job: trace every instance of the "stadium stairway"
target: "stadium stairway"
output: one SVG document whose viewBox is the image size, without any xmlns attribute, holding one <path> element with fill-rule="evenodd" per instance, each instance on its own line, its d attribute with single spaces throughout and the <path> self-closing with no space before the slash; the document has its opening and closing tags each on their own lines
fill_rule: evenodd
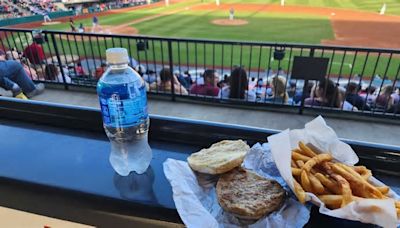
<svg viewBox="0 0 400 228">
<path fill-rule="evenodd" d="M 167 100 L 153 99 L 149 99 L 149 112 L 152 114 L 209 121 L 216 122 L 257 127 L 280 130 L 284 130 L 288 128 L 293 129 L 303 128 L 305 123 L 315 118 L 315 116 L 261 110 L 254 110 L 228 107 L 215 105 L 197 104 L 182 102 L 174 102 Z M 328 124 L 335 130 L 339 137 L 353 140 L 400 146 L 400 125 L 396 124 L 380 123 L 362 120 L 352 120 L 340 118 L 325 117 Z M 34 100 L 90 107 L 99 108 L 97 96 L 94 91 L 80 91 L 47 88 L 44 94 L 34 97 Z M 10 95 L 1 90 L 0 94 Z"/>
</svg>

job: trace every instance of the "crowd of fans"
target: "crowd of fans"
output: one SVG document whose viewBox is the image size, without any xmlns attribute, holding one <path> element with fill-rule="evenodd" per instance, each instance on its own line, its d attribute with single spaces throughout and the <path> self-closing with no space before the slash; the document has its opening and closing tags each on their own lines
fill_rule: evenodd
<svg viewBox="0 0 400 228">
<path fill-rule="evenodd" d="M 58 11 L 62 10 L 54 3 L 57 1 L 45 0 L 0 0 L 0 15 L 4 18 L 14 18 L 35 15 L 42 15 L 46 17 L 49 13 Z M 147 4 L 147 0 L 124 0 L 120 1 L 116 1 L 96 3 L 87 4 L 89 3 L 72 5 L 67 9 L 70 10 L 75 11 L 76 15 L 88 13 L 98 12 L 102 12 L 111 9 L 121 8 Z M 48 17 L 46 21 L 51 21 L 50 17 Z"/>
<path fill-rule="evenodd" d="M 59 11 L 58 7 L 52 2 L 54 1 L 46 0 L 15 0 L 18 1 L 22 8 L 26 9 L 27 10 L 33 15 L 42 15 L 47 14 L 51 12 L 54 12 Z"/>
<path fill-rule="evenodd" d="M 284 72 L 279 71 L 272 75 L 265 83 L 263 79 L 250 78 L 244 68 L 240 67 L 235 67 L 230 74 L 220 78 L 218 73 L 214 70 L 208 69 L 203 72 L 201 83 L 193 81 L 191 75 L 186 71 L 181 74 L 179 71 L 173 72 L 168 68 L 164 68 L 158 73 L 159 77 L 153 76 L 138 70 L 148 84 L 149 90 L 155 92 L 175 93 L 181 95 L 190 95 L 211 97 L 221 99 L 232 99 L 253 102 L 295 105 L 300 105 L 303 95 L 303 88 L 298 88 L 295 81 L 287 82 L 287 76 L 284 76 Z M 400 112 L 400 89 L 396 88 L 392 85 L 385 85 L 380 89 L 370 85 L 367 89 L 362 89 L 358 82 L 350 81 L 347 85 L 343 87 L 331 80 L 326 78 L 315 82 L 310 82 L 305 85 L 304 105 L 310 107 L 326 107 L 351 111 Z M 155 71 L 150 73 L 154 75 Z"/>
<path fill-rule="evenodd" d="M 24 11 L 16 5 L 18 4 L 14 4 L 14 1 L 10 1 L 2 0 L 4 1 L 0 1 L 0 12 L 2 16 L 2 18 L 12 18 L 26 16 L 27 14 L 26 12 L 22 12 Z"/>
<path fill-rule="evenodd" d="M 51 12 L 55 12 L 60 10 L 58 8 L 54 2 L 55 1 L 45 0 L 2 0 L 0 3 L 0 10 L 3 14 L 5 18 L 13 18 L 34 15 L 47 15 Z"/>
<path fill-rule="evenodd" d="M 178 95 L 184 95 L 203 96 L 212 98 L 241 100 L 250 102 L 299 105 L 304 97 L 304 106 L 319 107 L 326 107 L 351 111 L 361 111 L 400 112 L 400 89 L 395 87 L 393 83 L 377 88 L 371 85 L 366 88 L 362 88 L 359 81 L 349 81 L 345 86 L 326 78 L 319 81 L 311 81 L 304 85 L 305 89 L 303 91 L 303 85 L 298 86 L 297 82 L 292 80 L 288 81 L 289 76 L 282 70 L 275 72 L 267 70 L 267 79 L 251 77 L 244 67 L 234 67 L 231 72 L 220 76 L 218 72 L 212 69 L 205 69 L 200 78 L 191 76 L 189 71 L 181 72 L 177 70 L 172 71 L 166 66 L 158 72 L 147 70 L 135 60 L 131 59 L 130 63 L 143 78 L 147 85 L 148 90 L 154 92 L 174 93 Z M 12 50 L 0 55 L 4 56 L 4 61 L 13 61 L 8 64 L 23 70 L 25 76 L 20 77 L 31 80 L 49 81 L 63 83 L 74 83 L 78 84 L 81 79 L 90 80 L 95 84 L 105 72 L 107 66 L 104 62 L 96 63 L 83 67 L 81 60 L 62 64 L 47 60 L 43 48 L 40 43 L 34 41 L 23 50 Z M 11 86 L 3 82 L 0 77 L 0 86 L 12 91 Z M 20 85 L 21 90 L 30 94 L 29 89 L 24 89 L 25 85 Z M 14 96 L 18 94 L 13 92 Z"/>
</svg>

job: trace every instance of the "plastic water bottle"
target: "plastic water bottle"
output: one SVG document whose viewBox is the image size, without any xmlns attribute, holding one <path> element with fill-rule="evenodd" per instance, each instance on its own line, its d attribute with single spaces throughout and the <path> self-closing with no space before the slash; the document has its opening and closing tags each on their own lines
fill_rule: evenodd
<svg viewBox="0 0 400 228">
<path fill-rule="evenodd" d="M 147 106 L 146 88 L 145 83 L 138 73 L 128 66 L 129 59 L 127 50 L 123 48 L 111 48 L 106 51 L 106 56 L 109 66 L 98 82 L 97 88 L 103 119 L 103 123 L 105 131 L 111 143 L 111 152 L 109 160 L 115 171 L 122 176 L 127 176 L 132 171 L 141 174 L 145 172 L 149 166 L 152 158 L 152 151 L 148 143 L 148 136 L 149 120 Z"/>
</svg>

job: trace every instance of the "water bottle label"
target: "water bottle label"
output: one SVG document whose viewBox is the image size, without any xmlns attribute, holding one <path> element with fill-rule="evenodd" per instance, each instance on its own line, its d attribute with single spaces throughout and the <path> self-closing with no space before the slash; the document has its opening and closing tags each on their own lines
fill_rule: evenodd
<svg viewBox="0 0 400 228">
<path fill-rule="evenodd" d="M 104 124 L 115 127 L 123 127 L 136 125 L 140 124 L 142 120 L 147 118 L 148 115 L 147 110 L 147 104 L 144 90 L 144 94 L 139 92 L 140 95 L 135 97 L 131 97 L 127 99 L 122 99 L 118 94 L 114 94 L 109 98 L 100 98 L 101 112 L 102 110 Z"/>
</svg>

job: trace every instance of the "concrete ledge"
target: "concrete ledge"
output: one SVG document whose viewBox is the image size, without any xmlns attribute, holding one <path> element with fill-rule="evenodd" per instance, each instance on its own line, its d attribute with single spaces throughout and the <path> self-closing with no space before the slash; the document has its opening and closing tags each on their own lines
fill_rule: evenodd
<svg viewBox="0 0 400 228">
<path fill-rule="evenodd" d="M 171 101 L 169 97 L 149 96 L 149 112 L 152 114 L 209 121 L 242 125 L 281 130 L 289 128 L 294 129 L 303 128 L 305 123 L 316 117 L 317 113 L 308 113 L 303 116 L 285 109 L 273 110 L 267 110 L 259 108 L 253 108 L 237 106 L 234 107 L 228 104 L 197 102 L 191 100 L 178 98 L 175 102 Z M 323 115 L 327 122 L 336 132 L 340 138 L 376 143 L 400 146 L 400 127 L 398 120 L 396 124 L 379 122 L 377 118 L 369 119 L 365 119 L 355 115 L 347 116 L 340 113 L 337 117 L 329 115 Z M 36 100 L 99 108 L 98 101 L 94 88 L 76 89 L 71 87 L 70 90 L 58 89 L 52 89 L 48 86 L 45 93 L 34 98 Z M 347 119 L 350 117 L 354 119 Z"/>
</svg>

